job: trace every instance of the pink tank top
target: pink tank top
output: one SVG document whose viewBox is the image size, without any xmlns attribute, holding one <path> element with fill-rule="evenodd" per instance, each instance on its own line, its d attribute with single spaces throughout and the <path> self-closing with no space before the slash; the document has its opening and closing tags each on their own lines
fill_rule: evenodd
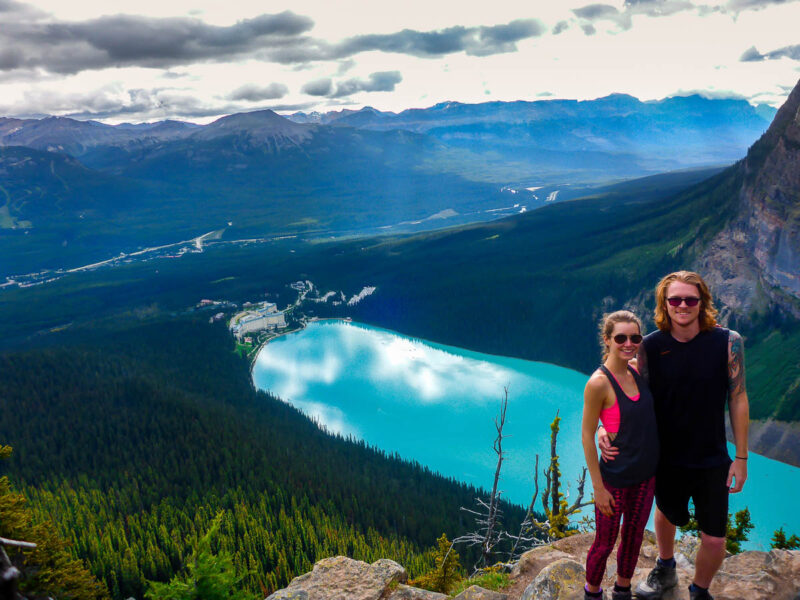
<svg viewBox="0 0 800 600">
<path fill-rule="evenodd" d="M 618 433 L 619 431 L 621 419 L 619 406 L 615 396 L 615 399 L 613 405 L 607 408 L 601 410 L 599 417 L 602 424 L 608 433 Z M 633 401 L 638 401 L 640 397 L 640 393 L 635 396 L 629 398 Z M 609 371 L 621 389 L 623 388 L 614 375 Z M 638 370 L 631 366 L 634 370 L 638 373 Z"/>
</svg>

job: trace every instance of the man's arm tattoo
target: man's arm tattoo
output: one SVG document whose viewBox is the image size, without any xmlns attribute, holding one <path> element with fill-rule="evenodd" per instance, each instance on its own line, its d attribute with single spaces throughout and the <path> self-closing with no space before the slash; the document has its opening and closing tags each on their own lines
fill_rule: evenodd
<svg viewBox="0 0 800 600">
<path fill-rule="evenodd" d="M 745 392 L 744 346 L 741 335 L 731 329 L 729 337 L 728 379 L 729 381 L 729 395 L 733 397 Z"/>
</svg>

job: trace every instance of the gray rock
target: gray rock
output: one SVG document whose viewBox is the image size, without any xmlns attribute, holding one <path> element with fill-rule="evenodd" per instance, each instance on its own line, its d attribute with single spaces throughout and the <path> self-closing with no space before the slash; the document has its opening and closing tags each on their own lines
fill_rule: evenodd
<svg viewBox="0 0 800 600">
<path fill-rule="evenodd" d="M 571 559 L 559 559 L 542 569 L 533 581 L 524 591 L 521 600 L 583 600 L 584 594 L 585 570 L 581 564 Z"/>
<path fill-rule="evenodd" d="M 309 596 L 307 592 L 303 590 L 293 590 L 283 589 L 285 590 L 280 590 L 269 596 L 267 600 L 309 600 Z"/>
<path fill-rule="evenodd" d="M 443 594 L 409 586 L 400 584 L 396 590 L 392 591 L 386 600 L 447 600 L 448 596 Z"/>
<path fill-rule="evenodd" d="M 382 600 L 390 594 L 393 585 L 407 582 L 408 577 L 406 571 L 396 562 L 386 559 L 380 559 L 371 565 L 342 556 L 336 556 L 318 561 L 311 572 L 295 578 L 288 587 L 269 596 L 267 600 Z"/>
<path fill-rule="evenodd" d="M 509 597 L 505 594 L 483 588 L 474 584 L 453 598 L 453 600 L 505 600 Z"/>
<path fill-rule="evenodd" d="M 700 538 L 686 534 L 678 540 L 675 545 L 676 549 L 693 565 L 696 559 L 696 556 L 700 546 Z"/>
</svg>

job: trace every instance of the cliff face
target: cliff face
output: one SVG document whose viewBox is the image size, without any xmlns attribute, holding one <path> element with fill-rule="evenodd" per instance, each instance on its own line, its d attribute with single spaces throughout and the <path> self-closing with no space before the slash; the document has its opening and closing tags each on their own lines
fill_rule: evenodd
<svg viewBox="0 0 800 600">
<path fill-rule="evenodd" d="M 696 268 L 707 276 L 715 292 L 726 307 L 741 314 L 777 307 L 800 319 L 800 206 L 800 83 L 798 83 L 768 130 L 750 149 L 745 159 L 738 164 L 733 175 L 742 179 L 736 210 L 725 227 L 698 253 Z"/>
</svg>

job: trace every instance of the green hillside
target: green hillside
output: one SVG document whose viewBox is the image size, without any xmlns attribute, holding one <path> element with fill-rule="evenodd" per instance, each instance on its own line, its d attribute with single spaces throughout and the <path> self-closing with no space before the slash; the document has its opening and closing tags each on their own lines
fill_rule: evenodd
<svg viewBox="0 0 800 600">
<path fill-rule="evenodd" d="M 37 516 L 54 520 L 93 573 L 104 580 L 115 598 L 143 597 L 146 579 L 166 581 L 183 564 L 193 541 L 205 532 L 218 509 L 227 511 L 218 545 L 233 554 L 238 571 L 252 570 L 245 583 L 250 591 L 262 593 L 282 587 L 321 558 L 339 553 L 370 561 L 383 557 L 395 558 L 417 575 L 432 567 L 432 556 L 425 552 L 443 531 L 452 536 L 463 532 L 470 523 L 458 507 L 471 505 L 478 491 L 355 441 L 327 434 L 289 405 L 251 388 L 247 363 L 233 352 L 233 343 L 223 326 L 186 318 L 116 327 L 113 337 L 0 356 L 0 439 L 14 448 L 14 458 L 3 467 L 29 498 Z M 505 505 L 508 522 L 517 524 L 524 514 L 521 508 Z"/>
</svg>

